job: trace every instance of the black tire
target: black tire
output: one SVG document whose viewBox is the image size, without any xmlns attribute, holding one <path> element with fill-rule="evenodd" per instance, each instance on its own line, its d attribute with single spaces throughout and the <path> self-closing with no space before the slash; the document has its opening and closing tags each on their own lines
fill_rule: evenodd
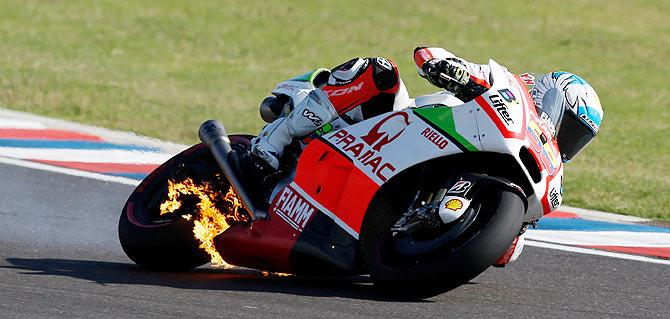
<svg viewBox="0 0 670 319">
<path fill-rule="evenodd" d="M 167 197 L 167 179 L 182 180 L 190 177 L 197 183 L 205 181 L 210 183 L 217 189 L 225 192 L 228 188 L 227 180 L 221 177 L 220 170 L 209 150 L 202 144 L 198 144 L 175 156 L 152 172 L 135 190 L 130 196 L 124 207 L 120 218 L 118 232 L 121 245 L 127 256 L 134 262 L 142 267 L 154 270 L 171 271 L 187 270 L 205 264 L 210 261 L 210 256 L 199 247 L 199 241 L 193 237 L 193 222 L 197 216 L 187 220 L 180 216 L 191 212 L 186 209 L 178 209 L 179 214 L 175 213 L 165 216 L 159 216 L 159 206 Z"/>
<path fill-rule="evenodd" d="M 391 196 L 382 192 L 375 197 L 365 218 L 361 230 L 361 252 L 370 273 L 373 282 L 387 292 L 422 298 L 432 296 L 452 289 L 471 280 L 492 265 L 510 245 L 521 229 L 524 210 L 524 202 L 517 194 L 501 188 L 493 187 L 479 193 L 472 201 L 470 209 L 478 209 L 476 218 L 466 231 L 450 244 L 430 252 L 413 256 L 405 256 L 398 253 L 389 229 L 400 217 L 405 208 L 390 204 L 389 200 Z"/>
</svg>

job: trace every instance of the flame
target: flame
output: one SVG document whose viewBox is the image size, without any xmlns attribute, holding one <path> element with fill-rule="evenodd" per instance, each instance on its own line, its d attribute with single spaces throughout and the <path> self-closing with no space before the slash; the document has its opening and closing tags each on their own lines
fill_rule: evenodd
<svg viewBox="0 0 670 319">
<path fill-rule="evenodd" d="M 229 221 L 242 222 L 250 221 L 244 210 L 239 210 L 242 206 L 238 198 L 231 187 L 222 199 L 227 203 L 228 208 L 226 213 L 221 212 L 215 205 L 216 200 L 220 197 L 220 193 L 212 189 L 209 183 L 204 182 L 202 185 L 195 184 L 191 178 L 189 178 L 181 182 L 175 182 L 168 179 L 168 199 L 160 205 L 160 215 L 172 213 L 182 207 L 182 199 L 180 195 L 191 195 L 196 197 L 199 201 L 196 205 L 198 211 L 193 214 L 182 215 L 182 218 L 189 220 L 194 219 L 194 223 L 193 232 L 194 236 L 200 243 L 199 247 L 205 250 L 211 257 L 211 262 L 212 266 L 229 268 L 233 266 L 226 263 L 214 246 L 213 239 L 230 227 Z"/>
<path fill-rule="evenodd" d="M 292 274 L 287 273 L 273 272 L 265 271 L 261 271 L 261 276 L 264 277 L 273 277 L 271 276 L 280 277 L 285 277 L 292 276 Z"/>
</svg>

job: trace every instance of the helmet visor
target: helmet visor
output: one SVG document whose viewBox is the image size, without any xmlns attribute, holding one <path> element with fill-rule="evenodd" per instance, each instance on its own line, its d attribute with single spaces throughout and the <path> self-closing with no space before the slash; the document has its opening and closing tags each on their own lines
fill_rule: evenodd
<svg viewBox="0 0 670 319">
<path fill-rule="evenodd" d="M 576 114 L 569 110 L 565 110 L 560 123 L 560 127 L 557 134 L 557 142 L 564 162 L 570 161 L 576 155 L 595 137 L 595 131 L 588 125 L 578 118 Z"/>
</svg>

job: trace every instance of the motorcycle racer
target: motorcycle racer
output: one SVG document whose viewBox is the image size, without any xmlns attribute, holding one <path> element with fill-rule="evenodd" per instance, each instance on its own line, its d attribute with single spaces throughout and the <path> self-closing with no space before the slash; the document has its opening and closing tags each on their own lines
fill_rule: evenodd
<svg viewBox="0 0 670 319">
<path fill-rule="evenodd" d="M 243 134 L 228 134 L 223 124 L 215 120 L 205 121 L 197 132 L 201 142 L 170 159 L 142 182 L 128 200 L 119 222 L 119 238 L 126 254 L 139 265 L 160 269 L 176 261 L 179 268 L 193 268 L 206 262 L 201 249 L 206 244 L 212 261 L 224 260 L 238 266 L 300 274 L 358 274 L 367 270 L 373 283 L 387 290 L 433 294 L 461 285 L 491 266 L 503 266 L 520 255 L 527 228 L 562 205 L 564 160 L 570 160 L 595 134 L 602 118 L 602 109 L 592 88 L 574 74 L 557 71 L 541 77 L 537 84 L 531 74 L 515 75 L 491 59 L 485 66 L 469 63 L 440 48 L 417 48 L 414 58 L 420 75 L 445 91 L 410 99 L 393 63 L 383 58 L 355 58 L 332 70 L 320 69 L 279 83 L 261 105 L 261 115 L 269 124 L 256 138 Z M 201 204 L 176 205 L 172 193 L 201 198 Z M 225 211 L 203 209 L 215 200 Z M 204 240 L 197 234 L 209 222 Z M 223 215 L 217 223 L 209 223 L 213 215 Z M 167 184 L 169 198 L 157 208 L 158 200 L 166 197 Z M 562 156 L 558 140 L 567 141 Z"/>
<path fill-rule="evenodd" d="M 539 116 L 550 128 L 554 136 L 557 140 L 563 161 L 568 162 L 577 154 L 594 138 L 598 131 L 603 117 L 603 110 L 598 96 L 593 88 L 582 78 L 572 73 L 560 71 L 555 71 L 540 76 L 536 83 L 534 75 L 527 73 L 521 74 L 522 78 L 529 87 Z M 419 75 L 425 78 L 431 83 L 452 93 L 463 102 L 467 102 L 482 94 L 489 88 L 490 69 L 488 65 L 471 63 L 441 48 L 417 47 L 414 52 L 414 58 Z"/>
<path fill-rule="evenodd" d="M 267 98 L 261 104 L 261 115 L 269 124 L 261 130 L 258 136 L 251 141 L 251 152 L 276 170 L 285 147 L 296 138 L 304 137 L 333 123 L 340 127 L 380 114 L 409 106 L 407 90 L 399 77 L 396 63 L 382 57 L 368 58 L 354 58 L 330 70 L 320 69 L 302 76 L 302 85 L 295 81 L 281 83 L 271 92 L 276 96 Z M 558 143 L 564 163 L 569 161 L 594 138 L 600 126 L 603 112 L 598 96 L 590 85 L 579 76 L 566 72 L 552 72 L 541 76 L 537 82 L 533 75 L 526 73 L 521 76 L 529 86 L 539 115 L 547 123 Z M 434 85 L 446 90 L 465 103 L 479 96 L 490 88 L 490 66 L 471 63 L 441 48 L 417 47 L 414 51 L 414 59 L 419 75 Z"/>
</svg>

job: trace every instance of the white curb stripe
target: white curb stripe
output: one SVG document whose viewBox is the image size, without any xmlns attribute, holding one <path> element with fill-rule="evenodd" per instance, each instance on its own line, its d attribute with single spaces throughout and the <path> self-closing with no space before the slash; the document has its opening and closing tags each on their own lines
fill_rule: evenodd
<svg viewBox="0 0 670 319">
<path fill-rule="evenodd" d="M 634 255 L 625 254 L 591 249 L 576 247 L 541 242 L 529 240 L 526 240 L 525 244 L 528 246 L 558 250 L 585 254 L 602 256 L 635 261 L 640 261 L 644 262 L 657 264 L 670 265 L 670 260 L 657 259 Z"/>
<path fill-rule="evenodd" d="M 187 148 L 188 145 L 178 144 L 138 135 L 130 132 L 117 131 L 95 126 L 82 124 L 59 119 L 56 119 L 43 116 L 0 108 L 0 119 L 12 123 L 21 123 L 28 126 L 17 128 L 29 128 L 38 124 L 39 128 L 45 128 L 65 130 L 85 133 L 97 136 L 110 143 L 123 144 L 131 144 L 154 147 L 160 148 L 166 152 L 171 154 L 175 154 Z M 193 133 L 197 134 L 197 127 L 195 127 Z M 16 124 L 7 124 L 11 126 Z"/>
<path fill-rule="evenodd" d="M 43 164 L 15 159 L 10 158 L 0 157 L 0 163 L 45 171 L 53 172 L 73 176 L 75 176 L 122 184 L 135 186 L 139 185 L 140 181 L 128 178 L 101 174 L 71 169 Z"/>
<path fill-rule="evenodd" d="M 599 246 L 647 247 L 670 247 L 670 233 L 646 232 L 612 231 L 574 231 L 552 230 L 528 230 L 527 235 L 529 239 L 568 245 Z"/>
<path fill-rule="evenodd" d="M 41 123 L 33 121 L 14 119 L 0 118 L 0 128 L 5 129 L 44 129 L 47 127 Z"/>
<path fill-rule="evenodd" d="M 141 164 L 161 164 L 171 158 L 171 154 L 162 153 L 137 151 L 115 150 L 88 150 L 66 149 L 44 149 L 26 148 L 0 147 L 0 156 L 22 159 L 41 160 L 72 162 L 99 163 Z"/>
<path fill-rule="evenodd" d="M 623 215 L 599 211 L 561 205 L 558 210 L 560 211 L 569 212 L 577 214 L 580 218 L 584 219 L 600 221 L 607 221 L 621 223 L 633 223 L 650 221 L 650 219 L 633 216 Z"/>
</svg>

